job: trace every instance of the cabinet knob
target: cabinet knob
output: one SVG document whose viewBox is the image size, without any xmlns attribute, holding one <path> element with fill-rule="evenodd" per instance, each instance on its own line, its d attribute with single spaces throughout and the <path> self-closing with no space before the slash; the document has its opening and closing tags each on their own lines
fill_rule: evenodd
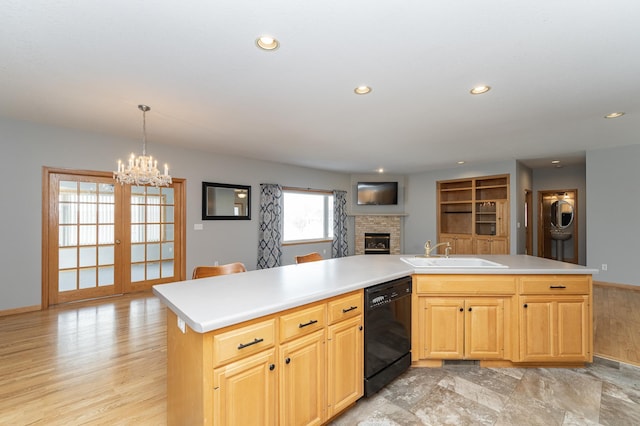
<svg viewBox="0 0 640 426">
<path fill-rule="evenodd" d="M 272 371 L 275 369 L 275 364 L 270 364 L 269 366 L 269 370 Z"/>
<path fill-rule="evenodd" d="M 359 327 L 359 331 L 362 331 L 363 330 L 363 326 L 361 324 Z"/>
<path fill-rule="evenodd" d="M 528 306 L 526 303 L 522 306 L 525 308 L 529 307 Z"/>
<path fill-rule="evenodd" d="M 285 363 L 288 364 L 291 362 L 290 356 L 289 358 L 288 356 L 285 360 Z"/>
<path fill-rule="evenodd" d="M 468 311 L 471 312 L 472 310 L 471 306 L 470 308 L 469 306 Z"/>
<path fill-rule="evenodd" d="M 460 307 L 459 310 L 461 312 L 465 311 L 464 310 L 464 308 Z"/>
</svg>

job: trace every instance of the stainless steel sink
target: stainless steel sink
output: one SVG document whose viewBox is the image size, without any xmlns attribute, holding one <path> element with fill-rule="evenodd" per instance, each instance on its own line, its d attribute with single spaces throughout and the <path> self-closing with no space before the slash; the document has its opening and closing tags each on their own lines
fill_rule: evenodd
<svg viewBox="0 0 640 426">
<path fill-rule="evenodd" d="M 469 269 L 478 268 L 508 268 L 508 266 L 495 262 L 480 258 L 464 257 L 419 257 L 416 256 L 412 257 L 402 257 L 401 260 L 415 267 L 438 268 L 465 268 Z"/>
</svg>

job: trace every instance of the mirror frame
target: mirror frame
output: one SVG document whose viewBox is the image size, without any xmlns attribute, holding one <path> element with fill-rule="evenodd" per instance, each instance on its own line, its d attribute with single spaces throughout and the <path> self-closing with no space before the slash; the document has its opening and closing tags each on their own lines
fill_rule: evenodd
<svg viewBox="0 0 640 426">
<path fill-rule="evenodd" d="M 573 223 L 575 214 L 574 206 L 571 202 L 564 200 L 557 200 L 552 202 L 550 207 L 551 213 L 551 223 L 555 228 L 560 229 L 565 229 L 569 227 Z M 565 204 L 569 206 L 571 210 L 571 217 L 568 223 L 565 225 L 562 224 L 562 208 L 561 206 Z M 555 209 L 556 211 L 555 220 L 560 219 L 560 224 L 554 223 L 554 217 L 553 213 L 554 209 L 554 204 L 556 205 Z"/>
<path fill-rule="evenodd" d="M 251 220 L 251 186 L 243 185 L 228 184 L 208 182 L 202 182 L 202 220 Z M 209 189 L 221 188 L 239 190 L 247 190 L 247 214 L 239 216 L 227 215 L 212 215 L 208 214 L 207 207 L 209 204 Z"/>
</svg>

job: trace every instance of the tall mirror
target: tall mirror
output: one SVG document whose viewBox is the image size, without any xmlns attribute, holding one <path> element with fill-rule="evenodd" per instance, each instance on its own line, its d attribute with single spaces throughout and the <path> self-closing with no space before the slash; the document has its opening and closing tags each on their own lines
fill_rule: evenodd
<svg viewBox="0 0 640 426">
<path fill-rule="evenodd" d="M 250 220 L 251 216 L 250 200 L 251 200 L 251 186 L 205 182 L 202 184 L 202 220 Z"/>
</svg>

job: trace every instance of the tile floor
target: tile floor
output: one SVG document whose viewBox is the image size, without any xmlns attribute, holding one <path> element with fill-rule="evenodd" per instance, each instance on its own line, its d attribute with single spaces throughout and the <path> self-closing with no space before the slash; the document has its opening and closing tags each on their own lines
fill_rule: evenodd
<svg viewBox="0 0 640 426">
<path fill-rule="evenodd" d="M 586 368 L 575 369 L 545 368 L 510 369 L 480 368 L 474 365 L 446 365 L 441 369 L 412 368 L 376 394 L 366 399 L 362 399 L 350 410 L 332 422 L 332 426 L 455 425 L 607 425 L 623 426 L 640 425 L 640 368 L 599 358 Z"/>
</svg>

